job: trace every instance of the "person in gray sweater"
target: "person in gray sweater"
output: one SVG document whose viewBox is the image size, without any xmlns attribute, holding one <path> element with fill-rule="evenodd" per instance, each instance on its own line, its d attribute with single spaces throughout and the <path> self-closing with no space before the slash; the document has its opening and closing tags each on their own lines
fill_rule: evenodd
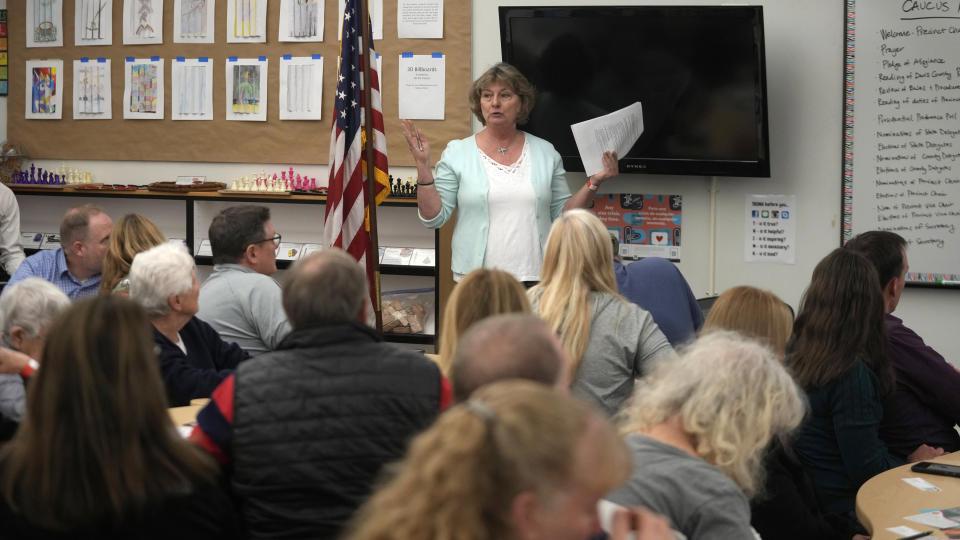
<svg viewBox="0 0 960 540">
<path fill-rule="evenodd" d="M 276 349 L 281 340 L 291 331 L 291 326 L 283 311 L 280 286 L 271 276 L 277 272 L 276 253 L 281 238 L 270 220 L 270 211 L 266 206 L 240 205 L 226 208 L 213 219 L 208 231 L 213 255 L 214 271 L 204 282 L 200 290 L 198 317 L 213 327 L 225 341 L 236 343 L 252 356 Z"/>
<path fill-rule="evenodd" d="M 673 526 L 690 540 L 722 538 L 730 540 L 759 538 L 751 527 L 748 499 L 761 487 L 764 452 L 772 437 L 788 434 L 802 421 L 806 407 L 804 394 L 769 348 L 734 332 L 716 331 L 701 337 L 686 349 L 678 360 L 658 363 L 638 385 L 633 402 L 626 412 L 626 442 L 633 455 L 634 467 L 632 477 L 625 486 L 607 495 L 606 499 L 624 506 L 644 506 L 667 517 Z"/>
<path fill-rule="evenodd" d="M 565 213 L 553 224 L 546 246 L 541 283 L 529 291 L 532 308 L 560 337 L 570 361 L 571 392 L 597 406 L 611 416 L 617 413 L 631 394 L 635 379 L 645 373 L 647 366 L 660 359 L 675 357 L 673 349 L 649 312 L 618 295 L 608 233 L 600 220 L 587 210 L 572 210 Z"/>
</svg>

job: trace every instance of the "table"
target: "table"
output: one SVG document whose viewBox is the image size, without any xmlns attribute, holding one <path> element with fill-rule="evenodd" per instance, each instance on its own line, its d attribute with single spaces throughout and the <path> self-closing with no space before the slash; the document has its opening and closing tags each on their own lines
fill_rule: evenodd
<svg viewBox="0 0 960 540">
<path fill-rule="evenodd" d="M 194 422 L 198 413 L 209 401 L 209 399 L 202 398 L 192 400 L 190 405 L 186 406 L 169 408 L 168 411 L 173 422 L 177 426 L 185 426 Z"/>
<path fill-rule="evenodd" d="M 906 516 L 916 514 L 923 510 L 960 506 L 960 478 L 956 478 L 917 473 L 910 470 L 912 463 L 878 474 L 863 484 L 856 495 L 856 508 L 857 516 L 863 525 L 873 534 L 872 539 L 877 540 L 895 539 L 901 537 L 886 530 L 887 528 L 906 525 L 918 531 L 929 531 L 932 527 L 902 519 Z M 909 485 L 901 480 L 910 477 L 921 477 L 940 488 L 941 492 L 925 492 Z M 931 461 L 960 465 L 960 451 L 929 460 Z M 947 538 L 938 531 L 926 538 Z"/>
</svg>

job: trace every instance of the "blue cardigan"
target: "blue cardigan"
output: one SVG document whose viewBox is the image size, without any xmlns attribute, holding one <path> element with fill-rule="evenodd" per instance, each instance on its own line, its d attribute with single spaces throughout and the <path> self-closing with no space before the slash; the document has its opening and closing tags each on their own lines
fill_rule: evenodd
<svg viewBox="0 0 960 540">
<path fill-rule="evenodd" d="M 456 273 L 465 274 L 482 266 L 485 253 L 489 226 L 488 191 L 488 180 L 474 135 L 464 139 L 451 141 L 442 154 L 434 175 L 442 206 L 438 215 L 431 219 L 424 219 L 421 215 L 421 220 L 428 228 L 439 228 L 445 224 L 456 209 L 457 219 L 451 243 L 452 249 L 451 269 Z M 552 222 L 561 215 L 565 203 L 571 197 L 560 155 L 549 142 L 524 132 L 526 142 L 530 145 L 531 179 L 536 196 L 535 216 L 542 250 L 545 246 Z"/>
</svg>

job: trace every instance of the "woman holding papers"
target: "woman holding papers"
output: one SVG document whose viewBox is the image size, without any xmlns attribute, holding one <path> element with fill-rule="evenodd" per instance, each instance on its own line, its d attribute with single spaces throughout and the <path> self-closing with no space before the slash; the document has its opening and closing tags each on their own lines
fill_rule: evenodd
<svg viewBox="0 0 960 540">
<path fill-rule="evenodd" d="M 452 239 L 452 267 L 455 281 L 478 267 L 498 268 L 513 274 L 518 280 L 529 283 L 539 281 L 542 257 L 551 224 L 565 210 L 587 207 L 601 184 L 618 173 L 616 152 L 605 152 L 602 158 L 604 169 L 590 178 L 584 186 L 571 195 L 560 156 L 549 142 L 519 130 L 517 126 L 526 122 L 535 102 L 534 87 L 514 66 L 499 62 L 473 82 L 469 97 L 472 111 L 484 126 L 482 130 L 467 138 L 450 142 L 442 154 L 434 175 L 430 167 L 430 146 L 423 134 L 408 120 L 402 120 L 403 133 L 418 168 L 418 206 L 421 220 L 427 227 L 438 228 L 444 225 L 455 210 L 459 211 Z"/>
</svg>

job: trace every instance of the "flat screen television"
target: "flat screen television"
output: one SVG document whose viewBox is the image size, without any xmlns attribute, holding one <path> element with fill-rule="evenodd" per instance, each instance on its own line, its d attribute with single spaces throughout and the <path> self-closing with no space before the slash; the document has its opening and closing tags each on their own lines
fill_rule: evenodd
<svg viewBox="0 0 960 540">
<path fill-rule="evenodd" d="M 637 142 L 620 161 L 620 172 L 716 176 L 770 177 L 763 18 L 760 6 L 583 6 L 527 7 L 504 6 L 499 8 L 503 60 L 515 66 L 537 86 L 537 101 L 528 123 L 521 128 L 553 143 L 562 157 L 566 170 L 584 171 L 569 125 L 618 110 L 639 100 L 642 104 L 645 130 Z"/>
</svg>

